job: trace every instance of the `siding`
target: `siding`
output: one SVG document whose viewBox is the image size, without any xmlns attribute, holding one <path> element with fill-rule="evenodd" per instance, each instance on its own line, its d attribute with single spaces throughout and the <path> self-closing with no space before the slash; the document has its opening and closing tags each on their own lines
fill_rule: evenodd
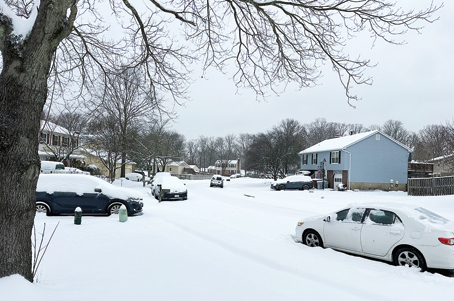
<svg viewBox="0 0 454 301">
<path fill-rule="evenodd" d="M 376 140 L 374 135 L 348 148 L 347 151 L 351 152 L 351 158 L 352 162 L 351 167 L 350 181 L 361 183 L 389 183 L 392 178 L 395 184 L 397 180 L 401 184 L 407 184 L 408 154 L 407 150 L 393 141 L 380 134 L 380 140 Z M 346 158 L 350 154 L 344 153 Z"/>
</svg>

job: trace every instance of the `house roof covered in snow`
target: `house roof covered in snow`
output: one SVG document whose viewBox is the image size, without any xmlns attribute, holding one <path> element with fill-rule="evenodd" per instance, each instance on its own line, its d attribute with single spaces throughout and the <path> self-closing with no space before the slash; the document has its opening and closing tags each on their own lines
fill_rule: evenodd
<svg viewBox="0 0 454 301">
<path fill-rule="evenodd" d="M 65 128 L 54 123 L 49 121 L 41 120 L 40 123 L 40 130 L 43 131 L 51 133 L 58 134 L 70 135 L 70 132 Z"/>
<path fill-rule="evenodd" d="M 375 131 L 371 131 L 342 137 L 330 139 L 325 140 L 302 151 L 299 154 L 313 153 L 318 152 L 330 151 L 337 150 L 341 150 L 349 147 L 359 142 L 376 134 L 379 134 L 384 136 L 406 149 L 409 150 L 409 148 L 401 143 L 377 130 L 373 130 Z"/>
</svg>

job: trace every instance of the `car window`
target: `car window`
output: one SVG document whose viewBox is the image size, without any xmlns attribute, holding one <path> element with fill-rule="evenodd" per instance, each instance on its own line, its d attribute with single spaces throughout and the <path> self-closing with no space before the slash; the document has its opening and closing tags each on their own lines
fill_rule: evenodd
<svg viewBox="0 0 454 301">
<path fill-rule="evenodd" d="M 365 208 L 351 208 L 347 216 L 346 220 L 352 222 L 361 222 L 363 216 L 365 211 Z"/>
<path fill-rule="evenodd" d="M 384 210 L 381 210 L 371 209 L 368 216 L 368 219 L 372 222 L 376 224 L 385 225 L 391 225 L 395 223 L 395 221 L 400 222 L 399 218 L 392 212 Z"/>
<path fill-rule="evenodd" d="M 341 221 L 345 220 L 349 211 L 349 209 L 346 209 L 336 213 L 336 219 L 337 221 Z"/>
<path fill-rule="evenodd" d="M 342 222 L 353 223 L 351 222 L 357 223 L 361 223 L 365 210 L 365 208 L 359 208 L 353 207 L 355 208 L 345 209 L 336 213 L 336 220 Z"/>
</svg>

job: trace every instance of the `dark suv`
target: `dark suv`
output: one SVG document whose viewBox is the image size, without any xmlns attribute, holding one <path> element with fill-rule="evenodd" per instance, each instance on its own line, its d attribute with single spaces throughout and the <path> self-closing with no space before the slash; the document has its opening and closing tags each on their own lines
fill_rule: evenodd
<svg viewBox="0 0 454 301">
<path fill-rule="evenodd" d="M 217 186 L 223 188 L 224 182 L 224 180 L 222 176 L 218 175 L 215 175 L 211 178 L 210 183 L 210 187 Z"/>
<path fill-rule="evenodd" d="M 74 214 L 74 210 L 79 206 L 85 214 L 96 215 L 101 214 L 105 215 L 118 214 L 119 210 L 122 205 L 126 207 L 128 215 L 134 215 L 142 212 L 143 204 L 142 199 L 136 196 L 133 190 L 115 186 L 92 176 L 77 174 L 40 174 L 36 191 L 36 211 L 46 213 L 47 215 L 66 214 Z"/>
</svg>

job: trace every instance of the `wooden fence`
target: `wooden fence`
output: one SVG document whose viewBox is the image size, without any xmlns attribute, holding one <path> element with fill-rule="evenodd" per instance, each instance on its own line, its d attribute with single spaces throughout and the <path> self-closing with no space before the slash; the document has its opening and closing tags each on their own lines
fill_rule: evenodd
<svg viewBox="0 0 454 301">
<path fill-rule="evenodd" d="M 417 196 L 429 196 L 450 195 L 454 195 L 454 175 L 449 177 L 445 177 L 423 178 L 412 178 L 408 179 L 408 195 Z"/>
</svg>

